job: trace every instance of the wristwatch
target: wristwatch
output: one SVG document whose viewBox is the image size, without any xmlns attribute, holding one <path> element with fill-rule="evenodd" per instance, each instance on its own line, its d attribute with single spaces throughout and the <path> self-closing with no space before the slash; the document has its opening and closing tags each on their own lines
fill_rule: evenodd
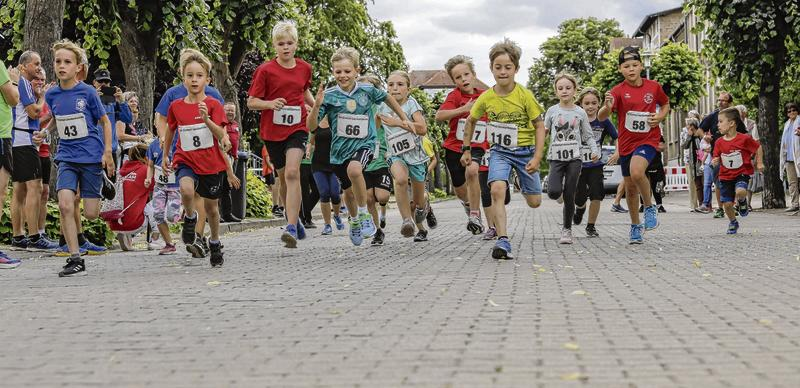
<svg viewBox="0 0 800 388">
<path fill-rule="evenodd" d="M 472 150 L 471 149 L 471 146 L 466 145 L 462 145 L 461 147 L 461 151 L 463 152 Z"/>
</svg>

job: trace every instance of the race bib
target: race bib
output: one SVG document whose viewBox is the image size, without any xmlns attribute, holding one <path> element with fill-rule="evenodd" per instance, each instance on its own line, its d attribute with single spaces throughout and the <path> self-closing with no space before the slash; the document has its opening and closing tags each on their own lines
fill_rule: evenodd
<svg viewBox="0 0 800 388">
<path fill-rule="evenodd" d="M 392 156 L 399 156 L 406 153 L 410 151 L 416 147 L 416 135 L 410 132 L 404 131 L 391 136 L 393 137 L 387 139 L 387 144 Z"/>
<path fill-rule="evenodd" d="M 482 157 L 480 161 L 480 166 L 488 167 L 489 165 L 490 152 L 491 151 L 487 150 Z"/>
<path fill-rule="evenodd" d="M 491 144 L 498 145 L 507 148 L 512 148 L 517 146 L 518 142 L 518 130 L 516 124 L 510 123 L 490 122 L 487 126 L 487 138 Z"/>
<path fill-rule="evenodd" d="M 285 106 L 279 110 L 273 112 L 273 124 L 285 126 L 291 126 L 300 123 L 301 119 L 301 106 Z"/>
<path fill-rule="evenodd" d="M 58 132 L 61 139 L 71 140 L 83 138 L 88 136 L 88 128 L 84 114 L 80 113 L 75 113 L 77 114 L 56 116 L 56 120 Z"/>
<path fill-rule="evenodd" d="M 192 151 L 210 148 L 213 146 L 213 136 L 211 132 L 208 128 L 205 123 L 201 123 L 192 125 L 180 126 L 178 127 L 182 150 L 187 151 Z"/>
<path fill-rule="evenodd" d="M 721 158 L 723 166 L 729 169 L 736 169 L 740 168 L 743 164 L 743 159 L 740 151 L 735 151 L 725 154 L 721 154 Z"/>
<path fill-rule="evenodd" d="M 550 143 L 551 153 L 551 159 L 559 161 L 568 161 L 580 158 L 580 149 L 579 145 L 577 141 L 564 141 L 560 142 Z"/>
<path fill-rule="evenodd" d="M 646 133 L 650 131 L 650 126 L 647 121 L 651 114 L 652 113 L 646 112 L 632 111 L 628 111 L 626 115 L 625 123 L 625 127 L 628 131 L 638 133 Z"/>
<path fill-rule="evenodd" d="M 176 176 L 174 171 L 170 172 L 169 174 L 165 174 L 160 166 L 155 166 L 155 174 L 157 183 L 165 185 L 170 184 L 176 184 Z"/>
<path fill-rule="evenodd" d="M 340 113 L 337 119 L 337 136 L 356 139 L 362 139 L 367 137 L 369 128 L 369 116 L 363 115 Z"/>
<path fill-rule="evenodd" d="M 592 157 L 592 151 L 591 147 L 583 146 L 580 149 L 581 154 L 581 158 L 584 163 L 589 163 L 593 162 Z"/>
<path fill-rule="evenodd" d="M 486 139 L 486 130 L 487 126 L 485 122 L 481 121 L 477 121 L 475 125 L 471 143 L 483 143 Z M 456 134 L 456 140 L 463 141 L 466 123 L 466 119 L 460 119 L 458 122 Z"/>
</svg>

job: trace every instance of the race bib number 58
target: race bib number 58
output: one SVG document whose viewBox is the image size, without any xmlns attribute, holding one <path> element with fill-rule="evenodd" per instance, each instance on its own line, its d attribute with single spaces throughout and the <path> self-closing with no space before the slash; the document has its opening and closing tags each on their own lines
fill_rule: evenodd
<svg viewBox="0 0 800 388">
<path fill-rule="evenodd" d="M 625 127 L 628 131 L 636 133 L 646 133 L 650 131 L 650 126 L 648 123 L 648 119 L 651 114 L 647 112 L 629 111 L 626 115 L 625 123 Z"/>
</svg>

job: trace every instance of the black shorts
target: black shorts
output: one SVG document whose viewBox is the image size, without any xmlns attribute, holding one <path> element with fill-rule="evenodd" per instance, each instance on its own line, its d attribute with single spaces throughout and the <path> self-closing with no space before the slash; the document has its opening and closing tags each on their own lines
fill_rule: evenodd
<svg viewBox="0 0 800 388">
<path fill-rule="evenodd" d="M 273 173 L 269 173 L 271 174 L 267 174 L 264 178 L 266 185 L 267 185 L 271 186 L 275 184 L 275 174 Z"/>
<path fill-rule="evenodd" d="M 393 183 L 392 177 L 387 167 L 371 171 L 367 171 L 363 172 L 367 190 L 375 188 L 382 189 L 390 192 L 392 191 Z"/>
<path fill-rule="evenodd" d="M 40 159 L 41 177 L 42 181 L 45 185 L 49 184 L 51 176 L 52 162 L 50 157 L 41 157 L 40 155 Z"/>
<path fill-rule="evenodd" d="M 339 179 L 342 191 L 352 187 L 352 184 L 347 173 L 348 164 L 352 161 L 358 161 L 365 168 L 373 158 L 373 149 L 363 148 L 355 151 L 351 158 L 342 164 L 334 165 L 331 166 L 333 171 Z"/>
<path fill-rule="evenodd" d="M 9 174 L 13 174 L 13 163 L 12 142 L 12 138 L 3 138 L 0 147 L 0 168 L 5 169 Z"/>
<path fill-rule="evenodd" d="M 41 179 L 41 162 L 38 155 L 38 150 L 33 146 L 22 146 L 18 147 L 14 147 L 12 154 L 13 164 L 18 167 L 13 170 L 11 176 L 13 182 L 24 182 Z"/>
<path fill-rule="evenodd" d="M 479 171 L 478 175 L 481 192 L 481 198 L 482 204 L 484 208 L 492 206 L 492 199 L 490 187 L 488 185 L 488 171 Z M 507 185 L 505 201 L 505 205 L 509 204 L 511 200 L 511 196 L 510 189 L 509 185 Z"/>
<path fill-rule="evenodd" d="M 205 175 L 197 174 L 189 167 L 180 163 L 176 172 L 176 177 L 179 182 L 184 177 L 189 177 L 194 181 L 196 193 L 203 198 L 212 199 L 218 199 L 221 197 L 223 189 L 223 180 L 227 179 L 226 172 L 223 171 L 218 173 Z"/>
<path fill-rule="evenodd" d="M 450 175 L 451 181 L 454 187 L 460 187 L 466 183 L 466 168 L 461 163 L 462 154 L 445 148 L 445 163 Z M 471 156 L 473 161 L 479 164 L 485 152 L 482 148 L 476 147 L 471 147 Z"/>
<path fill-rule="evenodd" d="M 266 147 L 271 161 L 276 171 L 284 168 L 286 164 L 286 153 L 289 148 L 297 148 L 305 151 L 308 138 L 308 133 L 302 130 L 300 130 L 291 134 L 285 139 L 281 141 L 264 141 Z"/>
<path fill-rule="evenodd" d="M 590 200 L 598 200 L 602 201 L 605 195 L 604 182 L 603 165 L 598 166 L 582 168 L 577 187 L 575 203 L 581 206 L 586 203 L 587 198 Z"/>
</svg>

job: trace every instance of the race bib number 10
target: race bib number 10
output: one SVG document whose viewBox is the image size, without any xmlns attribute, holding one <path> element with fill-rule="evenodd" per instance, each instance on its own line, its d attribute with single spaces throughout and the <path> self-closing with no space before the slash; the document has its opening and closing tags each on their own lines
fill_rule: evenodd
<svg viewBox="0 0 800 388">
<path fill-rule="evenodd" d="M 297 124 L 301 121 L 301 106 L 285 106 L 281 109 L 273 112 L 273 123 L 277 125 L 287 126 L 291 126 Z"/>
<path fill-rule="evenodd" d="M 88 136 L 88 128 L 85 117 L 83 113 L 76 113 L 78 114 L 56 116 L 56 122 L 59 135 L 61 139 L 71 140 L 83 138 Z"/>
<path fill-rule="evenodd" d="M 650 126 L 647 121 L 651 113 L 634 111 L 629 111 L 626 115 L 625 123 L 625 127 L 628 131 L 638 133 L 646 133 L 650 131 Z"/>
<path fill-rule="evenodd" d="M 340 113 L 337 118 L 337 136 L 356 139 L 362 139 L 367 137 L 369 129 L 369 116 L 363 115 Z"/>
<path fill-rule="evenodd" d="M 518 130 L 516 125 L 511 123 L 490 122 L 487 126 L 487 137 L 490 143 L 498 145 L 507 148 L 512 148 L 517 146 L 518 142 Z"/>
</svg>

